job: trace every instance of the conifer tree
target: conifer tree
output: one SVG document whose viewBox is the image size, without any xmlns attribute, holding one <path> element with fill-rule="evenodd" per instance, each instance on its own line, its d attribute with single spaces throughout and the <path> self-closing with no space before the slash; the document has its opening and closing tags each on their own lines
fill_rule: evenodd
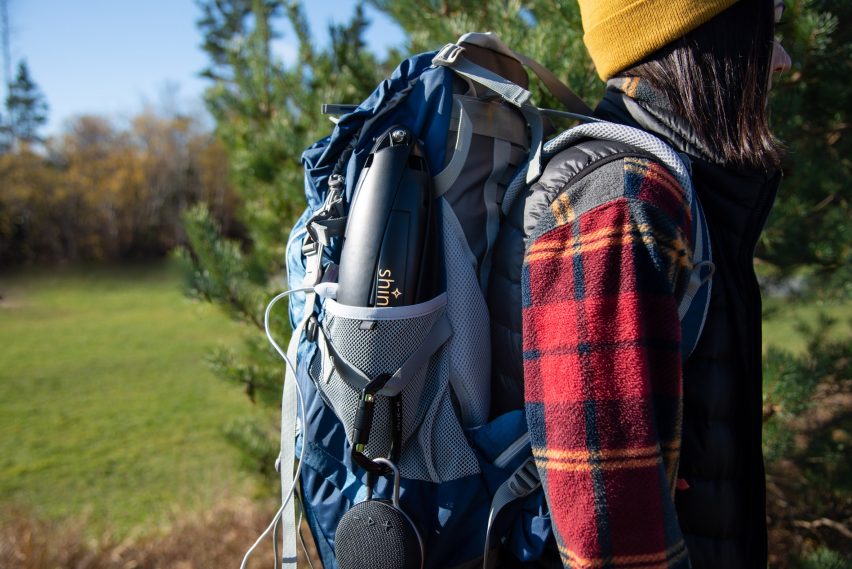
<svg viewBox="0 0 852 569">
<path fill-rule="evenodd" d="M 789 3 L 778 33 L 792 58 L 792 69 L 774 82 L 772 101 L 772 124 L 787 150 L 783 166 L 785 175 L 759 251 L 760 256 L 774 265 L 783 277 L 807 266 L 813 273 L 815 286 L 829 296 L 852 298 L 852 201 L 848 187 L 852 174 L 852 137 L 850 133 L 850 110 L 852 106 L 852 89 L 847 78 L 852 74 L 852 3 L 839 0 L 813 0 Z"/>
<path fill-rule="evenodd" d="M 493 31 L 513 48 L 541 62 L 593 106 L 604 91 L 582 42 L 582 26 L 576 0 L 504 0 L 488 2 L 469 0 L 365 0 L 392 18 L 408 34 L 402 53 L 393 52 L 382 62 L 364 46 L 368 23 L 360 6 L 349 24 L 330 28 L 331 46 L 325 50 L 315 49 L 300 2 L 269 0 L 200 0 L 203 16 L 199 23 L 210 62 L 203 74 L 212 81 L 206 99 L 230 158 L 231 176 L 244 201 L 242 217 L 250 232 L 250 246 L 222 239 L 212 218 L 203 210 L 196 210 L 186 219 L 196 268 L 192 283 L 197 294 L 222 305 L 238 317 L 260 328 L 264 302 L 285 285 L 282 274 L 284 249 L 289 229 L 304 205 L 299 157 L 303 148 L 329 133 L 332 125 L 318 114 L 322 102 L 358 103 L 406 54 L 437 49 L 468 31 Z M 793 71 L 776 82 L 772 103 L 776 130 L 790 150 L 785 163 L 786 179 L 758 253 L 787 273 L 804 264 L 813 265 L 846 296 L 852 295 L 849 194 L 844 185 L 850 180 L 849 95 L 848 77 L 852 71 L 852 4 L 839 0 L 788 1 L 787 23 L 778 31 L 794 61 Z M 283 367 L 257 332 L 242 351 L 220 350 L 211 359 L 222 375 L 244 385 L 249 397 L 270 409 L 269 421 L 232 425 L 229 432 L 253 468 L 274 477 L 272 465 L 277 452 L 274 414 L 279 401 Z M 801 372 L 812 376 L 805 391 L 796 376 L 769 378 L 767 402 L 782 401 L 791 409 L 811 399 L 815 386 L 832 380 L 804 363 Z M 285 20 L 292 24 L 300 48 L 297 63 L 286 64 L 275 57 L 271 42 Z M 537 103 L 543 106 L 557 106 L 532 78 Z M 839 365 L 849 359 L 825 350 L 824 361 Z M 280 339 L 285 339 L 286 321 L 281 317 L 272 324 Z M 835 490 L 848 504 L 848 490 Z M 788 401 L 771 390 L 795 395 Z"/>
<path fill-rule="evenodd" d="M 389 70 L 367 50 L 364 35 L 370 23 L 359 6 L 350 22 L 329 28 L 330 44 L 325 50 L 316 48 L 301 2 L 273 0 L 201 0 L 202 18 L 197 22 L 210 63 L 203 73 L 212 82 L 205 95 L 207 106 L 216 121 L 216 133 L 228 152 L 231 179 L 242 199 L 241 220 L 248 229 L 249 246 L 223 239 L 215 222 L 204 208 L 193 209 L 185 220 L 194 268 L 190 286 L 198 296 L 220 304 L 238 319 L 261 329 L 264 305 L 283 285 L 284 251 L 289 230 L 304 207 L 300 154 L 305 147 L 327 134 L 334 125 L 321 115 L 321 103 L 360 102 Z M 243 351 L 222 350 L 212 355 L 213 364 L 225 377 L 241 384 L 253 400 L 273 406 L 279 397 L 282 379 L 281 362 L 272 354 L 261 334 L 253 334 Z M 266 423 L 232 425 L 229 432 L 255 468 L 268 472 L 274 459 L 274 420 Z M 274 44 L 285 21 L 291 24 L 295 36 L 281 38 L 298 46 L 297 60 L 289 64 L 275 53 Z M 281 339 L 286 339 L 288 327 L 282 309 L 272 325 Z"/>
<path fill-rule="evenodd" d="M 602 94 L 604 85 L 598 78 L 582 41 L 583 32 L 577 0 L 504 0 L 493 2 L 480 2 L 472 0 L 368 0 L 369 4 L 386 13 L 402 27 L 408 35 L 410 52 L 417 52 L 440 48 L 444 44 L 455 40 L 462 34 L 473 31 L 496 33 L 509 47 L 542 63 L 590 104 L 598 100 Z M 537 88 L 537 84 L 530 73 L 537 104 L 557 108 L 559 104 Z"/>
<path fill-rule="evenodd" d="M 25 61 L 20 61 L 16 77 L 9 87 L 9 92 L 6 103 L 9 125 L 12 135 L 16 141 L 30 144 L 41 141 L 38 131 L 47 121 L 48 106 L 44 96 L 39 88 L 32 78 L 28 67 Z"/>
<path fill-rule="evenodd" d="M 318 113 L 322 102 L 358 103 L 402 58 L 404 53 L 390 53 L 384 62 L 368 51 L 364 41 L 368 23 L 360 6 L 349 24 L 330 28 L 331 46 L 325 50 L 316 49 L 300 3 L 271 0 L 205 0 L 200 3 L 204 15 L 199 24 L 210 61 L 204 74 L 214 82 L 207 92 L 207 104 L 217 122 L 217 133 L 229 152 L 232 178 L 244 201 L 242 217 L 250 233 L 250 247 L 222 240 L 211 218 L 197 209 L 187 222 L 196 263 L 193 285 L 197 293 L 228 308 L 233 314 L 259 327 L 265 300 L 283 286 L 282 267 L 288 230 L 304 205 L 299 157 L 303 148 L 329 133 L 332 125 Z M 849 8 L 834 0 L 796 2 L 782 33 L 798 67 L 775 87 L 775 123 L 791 149 L 792 175 L 781 189 L 798 197 L 780 201 L 760 253 L 787 268 L 822 257 L 835 270 L 848 255 L 850 238 L 836 239 L 837 233 L 848 232 L 848 195 L 838 185 L 849 179 L 847 122 L 848 88 L 844 82 L 848 74 L 831 71 L 849 66 Z M 437 49 L 468 31 L 494 31 L 511 47 L 541 62 L 593 106 L 604 91 L 582 42 L 582 25 L 576 0 L 503 0 L 495 3 L 466 0 L 367 0 L 370 5 L 391 17 L 407 34 L 405 53 Z M 244 385 L 251 398 L 277 405 L 282 368 L 258 334 L 245 352 L 221 351 L 212 359 L 223 374 Z M 287 64 L 275 57 L 272 42 L 285 20 L 291 22 L 299 47 L 298 62 Z M 257 459 L 274 452 L 274 445 L 257 435 L 264 430 L 256 425 L 243 427 L 242 443 Z M 558 106 L 531 78 L 540 106 Z M 282 336 L 288 325 L 281 319 L 276 325 Z M 817 109 L 814 99 L 826 103 Z M 821 144 L 812 143 L 816 132 Z M 818 223 L 806 222 L 812 214 Z"/>
<path fill-rule="evenodd" d="M 12 149 L 13 141 L 10 128 L 6 121 L 6 117 L 0 112 L 0 155 L 7 153 Z"/>
</svg>

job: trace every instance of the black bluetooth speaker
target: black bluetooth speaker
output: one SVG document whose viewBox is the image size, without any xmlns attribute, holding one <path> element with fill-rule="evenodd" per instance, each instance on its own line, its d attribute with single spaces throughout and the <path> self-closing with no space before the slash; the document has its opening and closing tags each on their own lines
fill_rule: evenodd
<svg viewBox="0 0 852 569">
<path fill-rule="evenodd" d="M 421 569 L 423 565 L 423 552 L 419 536 L 413 524 L 406 514 L 391 502 L 376 500 L 368 500 L 354 505 L 341 519 L 337 528 L 335 539 L 335 555 L 340 569 Z"/>
</svg>

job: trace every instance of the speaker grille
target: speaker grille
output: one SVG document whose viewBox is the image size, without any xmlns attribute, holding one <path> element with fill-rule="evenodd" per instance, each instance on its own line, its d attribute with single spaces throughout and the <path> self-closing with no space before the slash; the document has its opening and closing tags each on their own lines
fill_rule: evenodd
<svg viewBox="0 0 852 569">
<path fill-rule="evenodd" d="M 422 565 L 422 551 L 416 531 L 404 514 L 386 501 L 369 500 L 355 505 L 341 518 L 336 532 L 335 545 L 335 555 L 340 569 L 420 569 Z"/>
</svg>

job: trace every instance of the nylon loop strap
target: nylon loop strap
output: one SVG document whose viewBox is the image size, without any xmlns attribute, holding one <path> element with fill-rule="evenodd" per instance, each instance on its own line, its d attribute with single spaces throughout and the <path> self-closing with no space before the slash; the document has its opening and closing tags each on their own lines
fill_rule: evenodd
<svg viewBox="0 0 852 569">
<path fill-rule="evenodd" d="M 566 85 L 557 78 L 550 70 L 531 58 L 514 51 L 515 56 L 525 65 L 530 68 L 545 86 L 564 107 L 568 111 L 582 115 L 590 115 L 594 112 L 587 104 Z"/>
<path fill-rule="evenodd" d="M 296 483 L 294 475 L 296 426 L 297 418 L 297 396 L 295 383 L 296 378 L 289 366 L 287 366 L 282 399 L 281 417 L 280 468 L 282 499 L 286 499 L 290 489 Z M 282 569 L 296 569 L 296 518 L 294 500 L 290 499 L 284 506 L 282 513 Z M 294 330 L 288 348 L 288 357 L 291 361 L 296 361 L 298 344 L 301 336 L 305 321 L 303 320 L 302 324 Z"/>
<path fill-rule="evenodd" d="M 449 44 L 432 59 L 433 64 L 450 68 L 455 72 L 495 92 L 508 102 L 518 107 L 525 105 L 531 97 L 531 93 L 522 87 L 483 67 L 478 65 L 463 57 L 464 48 L 453 44 Z"/>
<path fill-rule="evenodd" d="M 459 110 L 459 125 L 453 153 L 450 161 L 443 170 L 434 176 L 433 183 L 435 190 L 435 197 L 439 197 L 445 194 L 453 185 L 461 174 L 470 152 L 473 135 L 473 124 L 465 106 L 465 100 L 455 97 L 454 104 Z"/>
</svg>

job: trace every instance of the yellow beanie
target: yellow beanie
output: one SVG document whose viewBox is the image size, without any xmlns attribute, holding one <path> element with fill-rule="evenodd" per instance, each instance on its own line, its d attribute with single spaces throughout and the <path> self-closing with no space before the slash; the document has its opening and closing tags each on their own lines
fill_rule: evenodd
<svg viewBox="0 0 852 569">
<path fill-rule="evenodd" d="M 638 62 L 648 55 L 688 33 L 732 5 L 737 0 L 579 0 L 584 32 L 584 41 L 601 79 L 606 80 L 618 72 Z"/>
</svg>

